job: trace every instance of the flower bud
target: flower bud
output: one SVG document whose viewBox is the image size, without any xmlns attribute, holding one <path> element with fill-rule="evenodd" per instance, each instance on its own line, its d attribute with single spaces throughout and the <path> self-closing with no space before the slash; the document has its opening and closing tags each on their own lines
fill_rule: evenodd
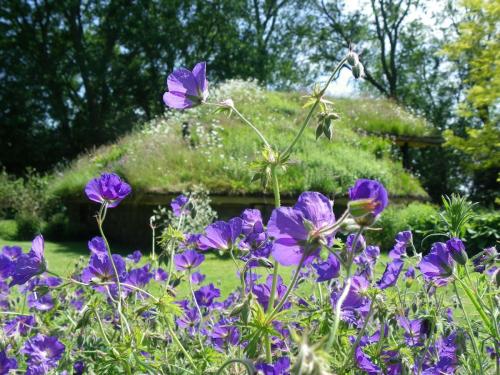
<svg viewBox="0 0 500 375">
<path fill-rule="evenodd" d="M 352 66 L 352 71 L 354 78 L 358 79 L 364 75 L 364 70 L 363 66 L 359 61 L 356 65 Z"/>
<path fill-rule="evenodd" d="M 350 51 L 347 56 L 347 61 L 351 66 L 355 66 L 359 61 L 358 55 L 353 51 Z"/>
<path fill-rule="evenodd" d="M 446 246 L 452 257 L 457 263 L 461 265 L 465 265 L 468 259 L 464 244 L 463 243 L 460 239 L 456 238 L 452 238 L 446 242 Z"/>
</svg>

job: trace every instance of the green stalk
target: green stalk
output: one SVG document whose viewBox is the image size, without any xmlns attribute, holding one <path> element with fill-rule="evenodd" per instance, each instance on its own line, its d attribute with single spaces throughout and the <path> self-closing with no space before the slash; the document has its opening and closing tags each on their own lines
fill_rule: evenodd
<svg viewBox="0 0 500 375">
<path fill-rule="evenodd" d="M 347 60 L 347 57 L 344 57 L 339 63 L 336 67 L 323 88 L 318 96 L 318 97 L 308 114 L 304 122 L 293 140 L 289 146 L 285 150 L 282 155 L 286 157 L 291 154 L 293 148 L 299 140 L 310 121 L 314 112 L 318 106 L 322 97 L 326 91 L 328 87 L 342 67 L 343 67 Z"/>
<path fill-rule="evenodd" d="M 170 324 L 167 320 L 167 329 L 173 340 L 177 345 L 189 362 L 195 371 L 198 374 L 198 370 L 192 358 L 188 352 L 186 350 L 180 341 L 170 325 Z"/>
<path fill-rule="evenodd" d="M 272 311 L 268 317 L 267 319 L 267 323 L 271 323 L 275 316 L 280 310 L 286 302 L 290 294 L 294 288 L 298 280 L 299 274 L 300 274 L 300 270 L 304 262 L 306 257 L 305 255 L 307 251 L 305 251 L 297 267 L 296 271 L 288 288 L 285 294 L 281 300 L 278 304 Z"/>
<path fill-rule="evenodd" d="M 483 373 L 483 368 L 481 362 L 481 355 L 478 349 L 478 346 L 476 340 L 469 317 L 463 305 L 458 289 L 456 285 L 456 281 L 454 281 L 453 284 L 454 290 L 460 305 L 462 311 L 466 320 L 469 332 L 469 336 L 470 336 L 473 348 L 477 358 L 477 362 L 479 366 L 480 374 L 482 375 Z"/>
<path fill-rule="evenodd" d="M 492 329 L 490 320 L 489 319 L 484 310 L 474 295 L 473 291 L 459 279 L 457 279 L 470 300 L 481 317 L 490 334 L 498 340 L 499 338 L 495 331 Z"/>
<path fill-rule="evenodd" d="M 107 203 L 103 203 L 98 213 L 97 221 L 99 230 L 102 238 L 104 240 L 108 256 L 112 265 L 115 277 L 118 290 L 117 311 L 120 318 L 120 329 L 123 334 L 123 322 L 128 330 L 129 335 L 131 334 L 128 322 L 123 314 L 122 309 L 122 288 L 121 283 L 119 279 L 119 275 L 114 261 L 112 255 L 111 250 L 103 229 L 103 223 L 105 219 L 107 211 Z"/>
<path fill-rule="evenodd" d="M 335 306 L 335 314 L 334 323 L 330 332 L 327 344 L 327 350 L 331 348 L 336 337 L 339 324 L 340 321 L 341 307 L 347 296 L 349 292 L 352 280 L 351 275 L 352 265 L 354 257 L 355 251 L 359 238 L 362 233 L 364 228 L 362 226 L 357 233 L 353 241 L 347 264 L 346 274 L 345 281 L 345 285 L 343 290 Z"/>
<path fill-rule="evenodd" d="M 271 149 L 271 147 L 268 141 L 267 140 L 257 127 L 254 125 L 247 119 L 233 106 L 232 109 L 241 119 L 244 123 L 248 125 L 251 129 L 255 131 L 255 132 L 259 137 L 265 145 L 267 148 Z"/>
</svg>

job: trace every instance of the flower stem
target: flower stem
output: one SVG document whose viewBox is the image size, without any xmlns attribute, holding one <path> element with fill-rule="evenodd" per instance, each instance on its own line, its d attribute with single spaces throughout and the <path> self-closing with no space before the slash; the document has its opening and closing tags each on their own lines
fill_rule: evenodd
<svg viewBox="0 0 500 375">
<path fill-rule="evenodd" d="M 483 369 L 481 363 L 481 355 L 478 349 L 477 343 L 474 334 L 471 323 L 465 308 L 464 308 L 458 289 L 456 285 L 456 281 L 454 281 L 453 284 L 454 290 L 458 300 L 460 306 L 463 313 L 469 330 L 469 334 L 472 344 L 475 353 L 477 358 L 477 362 L 479 366 L 480 374 L 482 375 L 483 373 Z"/>
<path fill-rule="evenodd" d="M 271 147 L 269 143 L 265 137 L 255 125 L 254 125 L 245 117 L 233 106 L 232 109 L 240 118 L 244 123 L 248 125 L 251 129 L 255 131 L 255 132 L 259 137 L 265 145 L 267 148 L 271 149 Z"/>
<path fill-rule="evenodd" d="M 122 289 L 117 268 L 113 259 L 110 247 L 106 237 L 103 230 L 103 223 L 105 219 L 107 211 L 107 203 L 103 203 L 99 211 L 97 219 L 98 226 L 101 236 L 104 240 L 108 256 L 112 265 L 116 281 L 117 288 L 118 290 L 117 311 L 120 319 L 122 329 L 124 322 L 126 327 L 129 327 L 128 322 L 126 322 L 122 310 Z M 131 333 L 129 328 L 129 334 Z"/>
<path fill-rule="evenodd" d="M 339 63 L 336 67 L 318 96 L 316 100 L 308 114 L 304 122 L 293 140 L 289 146 L 285 150 L 282 155 L 285 157 L 291 154 L 292 149 L 296 144 L 302 135 L 302 134 L 309 123 L 311 119 L 314 112 L 318 106 L 320 102 L 322 97 L 326 91 L 328 87 L 342 67 L 343 67 L 347 60 L 347 55 Z"/>
<path fill-rule="evenodd" d="M 167 322 L 167 329 L 174 342 L 175 342 L 189 362 L 194 369 L 197 374 L 199 372 L 198 371 L 196 366 L 191 356 L 190 355 L 186 350 L 182 344 L 173 330 L 169 322 Z"/>
<path fill-rule="evenodd" d="M 352 281 L 351 275 L 352 265 L 354 257 L 355 250 L 359 239 L 362 233 L 364 228 L 361 226 L 355 237 L 349 254 L 348 261 L 346 267 L 346 272 L 345 283 L 344 288 L 339 298 L 336 303 L 335 308 L 335 314 L 334 323 L 330 332 L 327 344 L 327 350 L 331 348 L 336 337 L 339 324 L 340 320 L 341 308 L 343 303 L 347 297 L 348 293 L 349 293 Z"/>
</svg>

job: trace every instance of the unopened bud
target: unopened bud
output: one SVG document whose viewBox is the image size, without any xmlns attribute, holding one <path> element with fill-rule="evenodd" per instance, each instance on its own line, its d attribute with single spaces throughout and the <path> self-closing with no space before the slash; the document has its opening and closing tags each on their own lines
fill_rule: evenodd
<svg viewBox="0 0 500 375">
<path fill-rule="evenodd" d="M 221 102 L 220 103 L 221 106 L 227 108 L 232 108 L 234 107 L 234 103 L 232 99 L 228 98 L 229 99 L 226 99 Z"/>
<path fill-rule="evenodd" d="M 353 66 L 352 67 L 352 71 L 354 78 L 358 79 L 364 75 L 364 70 L 363 65 L 359 62 Z"/>
<path fill-rule="evenodd" d="M 457 263 L 461 265 L 465 265 L 468 259 L 464 244 L 463 243 L 460 239 L 456 238 L 452 238 L 446 242 L 446 246 L 452 257 Z"/>
<path fill-rule="evenodd" d="M 352 66 L 356 65 L 359 61 L 358 55 L 353 51 L 350 51 L 347 56 L 347 62 Z"/>
</svg>

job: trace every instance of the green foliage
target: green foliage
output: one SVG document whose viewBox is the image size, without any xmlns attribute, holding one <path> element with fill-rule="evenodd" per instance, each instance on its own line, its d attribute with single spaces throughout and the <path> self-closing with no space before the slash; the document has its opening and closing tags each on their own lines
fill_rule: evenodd
<svg viewBox="0 0 500 375">
<path fill-rule="evenodd" d="M 2 238 L 6 240 L 13 240 L 16 238 L 18 229 L 17 228 L 17 224 L 15 220 L 0 220 L 0 238 Z"/>
<path fill-rule="evenodd" d="M 134 186 L 136 193 L 142 191 L 178 192 L 191 189 L 194 185 L 202 184 L 214 194 L 261 194 L 261 187 L 257 182 L 251 183 L 254 172 L 246 168 L 261 152 L 259 139 L 237 119 L 214 115 L 208 107 L 200 107 L 187 112 L 168 112 L 166 116 L 145 124 L 113 145 L 98 149 L 92 153 L 81 157 L 56 178 L 50 188 L 55 194 L 67 197 L 80 197 L 84 184 L 92 177 L 105 170 L 114 171 L 122 175 Z M 289 195 L 308 190 L 318 190 L 333 194 L 343 192 L 359 177 L 380 179 L 393 195 L 427 197 L 416 179 L 403 170 L 399 162 L 393 159 L 390 139 L 360 134 L 355 130 L 376 128 L 370 122 L 367 108 L 380 105 L 383 110 L 374 110 L 371 119 L 378 124 L 386 124 L 381 132 L 390 131 L 391 122 L 397 123 L 398 132 L 405 134 L 415 134 L 426 129 L 424 122 L 419 122 L 396 106 L 382 101 L 359 99 L 350 99 L 333 100 L 334 109 L 339 111 L 341 119 L 335 122 L 333 142 L 323 139 L 316 141 L 314 131 L 307 129 L 296 148 L 296 156 L 291 159 L 287 174 L 279 179 L 283 194 Z M 303 103 L 299 94 L 266 91 L 251 82 L 231 81 L 213 89 L 212 94 L 217 100 L 232 98 L 238 106 L 269 138 L 271 142 L 283 147 L 290 142 L 303 118 L 299 115 Z M 181 131 L 181 124 L 186 124 L 190 133 L 182 137 Z M 117 159 L 109 154 L 122 156 Z"/>
<path fill-rule="evenodd" d="M 446 196 L 442 197 L 443 209 L 440 216 L 446 227 L 450 237 L 462 237 L 465 231 L 465 227 L 471 220 L 474 216 L 474 206 L 478 205 L 467 200 L 467 198 L 456 194 L 452 194 L 451 197 Z"/>
</svg>

